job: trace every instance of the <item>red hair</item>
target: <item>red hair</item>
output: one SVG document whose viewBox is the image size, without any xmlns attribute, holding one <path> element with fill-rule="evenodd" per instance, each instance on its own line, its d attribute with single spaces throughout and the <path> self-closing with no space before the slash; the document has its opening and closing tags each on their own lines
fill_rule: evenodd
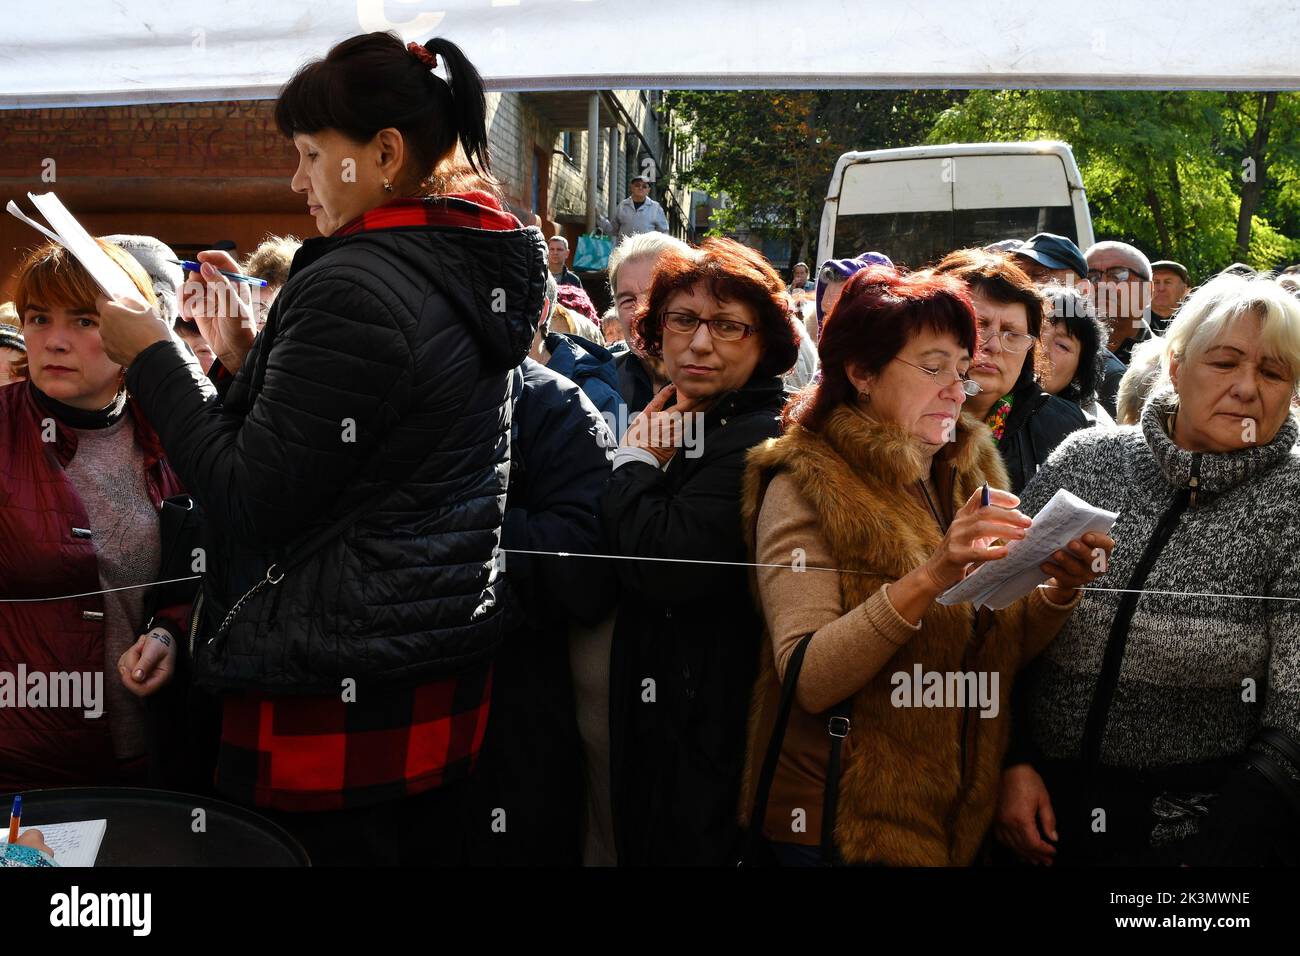
<svg viewBox="0 0 1300 956">
<path fill-rule="evenodd" d="M 754 377 L 769 377 L 783 374 L 793 366 L 798 356 L 798 339 L 791 314 L 791 302 L 781 277 L 758 252 L 731 239 L 711 238 L 687 253 L 668 248 L 659 254 L 645 306 L 634 317 L 631 329 L 634 346 L 652 356 L 662 357 L 662 313 L 672 295 L 703 285 L 716 301 L 736 301 L 753 308 L 761 336 L 762 355 L 754 371 Z"/>
<path fill-rule="evenodd" d="M 952 335 L 973 357 L 977 351 L 976 313 L 965 285 L 952 277 L 925 272 L 902 274 L 886 266 L 873 266 L 851 275 L 824 325 L 818 347 L 821 364 L 820 378 L 801 391 L 786 407 L 783 417 L 784 424 L 797 424 L 817 432 L 835 407 L 855 401 L 857 389 L 847 376 L 846 363 L 858 364 L 868 374 L 879 374 L 915 336 L 925 330 Z"/>
</svg>

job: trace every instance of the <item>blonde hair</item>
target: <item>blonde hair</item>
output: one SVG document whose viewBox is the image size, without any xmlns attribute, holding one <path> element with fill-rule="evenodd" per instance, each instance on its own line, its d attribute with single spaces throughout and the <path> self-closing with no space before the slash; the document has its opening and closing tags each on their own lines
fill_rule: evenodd
<svg viewBox="0 0 1300 956">
<path fill-rule="evenodd" d="M 1261 320 L 1259 339 L 1265 351 L 1286 364 L 1292 378 L 1293 391 L 1300 383 L 1300 301 L 1277 283 L 1269 272 L 1248 276 L 1224 272 L 1195 289 L 1183 303 L 1165 334 L 1161 359 L 1162 381 L 1169 378 L 1171 363 L 1193 360 L 1213 346 L 1231 322 L 1244 315 L 1255 315 Z"/>
<path fill-rule="evenodd" d="M 665 233 L 657 232 L 648 232 L 634 235 L 623 239 L 612 251 L 607 265 L 609 286 L 612 294 L 617 298 L 617 275 L 620 268 L 625 263 L 646 258 L 657 258 L 666 251 L 671 250 L 689 257 L 692 248 L 683 241 Z"/>
<path fill-rule="evenodd" d="M 1163 377 L 1161 362 L 1165 347 L 1165 338 L 1154 337 L 1136 345 L 1132 351 L 1129 365 L 1119 383 L 1116 400 L 1116 425 L 1136 425 L 1141 419 L 1142 410 L 1148 397 Z"/>
<path fill-rule="evenodd" d="M 570 335 L 578 335 L 601 346 L 605 345 L 603 333 L 591 320 L 557 303 L 551 311 L 550 330 Z"/>
<path fill-rule="evenodd" d="M 248 275 L 265 280 L 272 287 L 282 286 L 287 280 L 294 256 L 303 243 L 297 237 L 270 235 L 263 241 L 247 256 L 242 264 L 243 271 Z"/>
</svg>

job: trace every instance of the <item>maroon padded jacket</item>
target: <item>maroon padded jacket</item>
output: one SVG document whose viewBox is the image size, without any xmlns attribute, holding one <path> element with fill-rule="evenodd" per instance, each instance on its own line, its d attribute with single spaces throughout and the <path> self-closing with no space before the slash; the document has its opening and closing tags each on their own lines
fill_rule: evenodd
<svg viewBox="0 0 1300 956">
<path fill-rule="evenodd" d="M 14 604 L 13 599 L 52 598 L 100 591 L 94 540 L 73 530 L 90 528 L 86 511 L 64 468 L 76 453 L 76 433 L 67 427 L 46 428 L 50 415 L 38 404 L 28 381 L 0 387 L 0 600 L 0 628 L 0 793 L 37 787 L 114 783 L 117 773 L 107 715 L 89 719 L 79 707 L 25 706 L 18 689 L 20 674 L 103 673 L 104 684 L 117 679 L 116 662 L 105 662 L 103 599 L 98 595 Z M 155 508 L 161 510 L 164 499 L 184 492 L 179 480 L 164 457 L 157 436 L 133 404 L 136 441 L 145 452 L 147 489 Z M 188 628 L 190 605 L 174 605 L 154 609 L 153 619 L 166 619 L 170 630 Z M 146 594 L 146 612 L 158 602 Z"/>
</svg>

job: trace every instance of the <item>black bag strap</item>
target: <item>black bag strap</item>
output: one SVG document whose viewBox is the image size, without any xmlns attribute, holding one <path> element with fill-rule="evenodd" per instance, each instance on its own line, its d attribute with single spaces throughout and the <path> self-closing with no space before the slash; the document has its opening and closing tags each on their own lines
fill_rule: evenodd
<svg viewBox="0 0 1300 956">
<path fill-rule="evenodd" d="M 1087 714 L 1081 746 L 1081 754 L 1086 780 L 1092 782 L 1100 765 L 1102 744 L 1110 709 L 1119 679 L 1131 624 L 1144 585 L 1155 562 L 1171 537 L 1180 517 L 1194 499 L 1199 471 L 1199 454 L 1193 456 L 1191 484 L 1179 492 L 1162 517 L 1126 585 L 1110 629 L 1094 694 Z"/>
<path fill-rule="evenodd" d="M 1268 727 L 1260 730 L 1255 739 L 1256 743 L 1266 745 L 1276 751 L 1281 757 L 1256 747 L 1249 749 L 1246 754 L 1246 760 L 1276 788 L 1300 818 L 1300 786 L 1293 777 L 1295 769 L 1300 769 L 1300 745 L 1291 735 L 1278 728 Z M 1291 763 L 1291 767 L 1281 766 L 1280 761 Z"/>
<path fill-rule="evenodd" d="M 822 865 L 835 867 L 840 861 L 834 838 L 834 830 L 837 819 L 839 783 L 841 771 L 842 745 L 851 728 L 851 697 L 834 706 L 828 721 L 828 734 L 830 738 L 830 751 L 823 800 L 821 835 Z"/>
<path fill-rule="evenodd" d="M 1280 794 L 1289 805 L 1298 818 L 1300 818 L 1300 789 L 1285 771 L 1271 755 L 1253 749 L 1245 754 L 1247 763 L 1255 768 Z"/>
<path fill-rule="evenodd" d="M 783 747 L 789 717 L 795 698 L 795 691 L 808 645 L 813 635 L 809 634 L 800 639 L 787 663 L 777 716 L 758 779 L 746 840 L 745 861 L 752 862 L 759 858 L 758 849 L 772 785 Z M 839 859 L 834 842 L 843 741 L 850 729 L 851 697 L 833 707 L 828 722 L 830 750 L 824 791 L 820 843 L 823 865 L 838 865 Z"/>
<path fill-rule="evenodd" d="M 765 820 L 770 792 L 783 746 L 789 715 L 793 704 L 795 690 L 805 654 L 813 634 L 802 637 L 788 660 L 783 681 L 778 712 L 760 772 L 751 811 L 746 839 L 745 861 L 752 863 L 759 859 L 759 845 L 762 827 Z"/>
<path fill-rule="evenodd" d="M 1288 733 L 1278 728 L 1272 727 L 1265 727 L 1258 732 L 1256 739 L 1270 746 L 1282 753 L 1300 771 L 1300 744 Z"/>
</svg>

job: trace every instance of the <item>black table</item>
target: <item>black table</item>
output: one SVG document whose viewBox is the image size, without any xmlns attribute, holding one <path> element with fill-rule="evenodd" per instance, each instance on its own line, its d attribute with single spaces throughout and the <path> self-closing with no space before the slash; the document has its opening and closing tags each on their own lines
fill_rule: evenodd
<svg viewBox="0 0 1300 956">
<path fill-rule="evenodd" d="M 247 809 L 221 801 L 187 794 L 141 788 L 89 787 L 24 791 L 22 829 L 48 824 L 106 819 L 107 825 L 95 867 L 132 866 L 311 866 L 309 857 L 299 843 L 283 828 Z M 12 796 L 0 796 L 0 812 L 7 819 Z M 196 820 L 202 820 L 204 830 L 195 832 Z"/>
</svg>

